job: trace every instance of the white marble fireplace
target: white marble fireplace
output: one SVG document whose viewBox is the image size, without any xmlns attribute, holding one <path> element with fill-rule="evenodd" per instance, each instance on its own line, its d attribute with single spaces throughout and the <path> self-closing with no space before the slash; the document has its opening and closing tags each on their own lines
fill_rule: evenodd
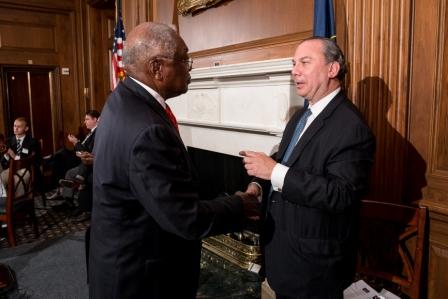
<svg viewBox="0 0 448 299">
<path fill-rule="evenodd" d="M 255 150 L 270 154 L 280 141 L 283 130 L 289 118 L 298 107 L 303 106 L 303 100 L 296 95 L 291 76 L 291 59 L 278 59 L 272 60 L 194 69 L 191 72 L 192 81 L 186 94 L 169 100 L 168 102 L 175 114 L 180 125 L 181 136 L 186 146 L 237 156 L 240 150 Z"/>
</svg>

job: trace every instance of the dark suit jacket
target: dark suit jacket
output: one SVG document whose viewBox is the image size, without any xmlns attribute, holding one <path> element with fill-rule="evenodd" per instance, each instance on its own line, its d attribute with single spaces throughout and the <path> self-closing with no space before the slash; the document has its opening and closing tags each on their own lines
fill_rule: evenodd
<svg viewBox="0 0 448 299">
<path fill-rule="evenodd" d="M 342 290 L 350 284 L 354 273 L 355 240 L 357 217 L 360 200 L 368 188 L 369 176 L 374 157 L 374 136 L 355 107 L 341 91 L 316 118 L 302 136 L 286 164 L 290 168 L 286 175 L 282 192 L 272 192 L 268 202 L 263 239 L 265 255 L 265 269 L 268 282 L 278 294 L 300 298 L 342 298 Z M 295 114 L 286 127 L 276 158 L 280 162 L 289 143 L 298 120 L 303 113 L 303 109 Z M 270 194 L 270 181 L 258 181 L 263 184 L 264 194 Z"/>
<path fill-rule="evenodd" d="M 96 131 L 96 128 L 90 135 L 89 137 L 89 134 L 86 140 L 78 141 L 74 146 L 74 150 L 77 151 L 81 151 L 92 152 L 94 147 L 94 143 Z"/>
<path fill-rule="evenodd" d="M 41 151 L 39 142 L 29 134 L 26 134 L 24 139 L 22 143 L 22 150 L 21 157 L 24 158 L 29 156 L 34 153 L 35 155 L 35 161 L 36 165 L 39 165 L 41 157 Z M 6 143 L 8 147 L 12 149 L 15 154 L 17 154 L 17 140 L 15 136 L 15 135 L 8 138 Z M 3 154 L 1 159 L 2 167 L 5 169 L 9 167 L 9 160 L 7 160 Z"/>
<path fill-rule="evenodd" d="M 89 272 L 91 298 L 195 298 L 198 281 L 201 244 L 199 239 L 211 234 L 215 234 L 239 228 L 242 221 L 242 205 L 239 197 L 234 196 L 205 201 L 199 199 L 197 178 L 183 143 L 175 128 L 171 125 L 161 105 L 145 90 L 128 77 L 112 93 L 102 111 L 101 121 L 97 129 L 94 152 L 93 206 Z"/>
</svg>

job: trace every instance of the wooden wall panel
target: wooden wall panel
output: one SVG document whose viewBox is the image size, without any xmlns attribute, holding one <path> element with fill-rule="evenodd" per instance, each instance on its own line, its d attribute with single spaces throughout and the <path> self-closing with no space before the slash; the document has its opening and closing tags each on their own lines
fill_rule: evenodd
<svg viewBox="0 0 448 299">
<path fill-rule="evenodd" d="M 87 33 L 88 39 L 86 40 L 88 53 L 87 57 L 89 62 L 87 70 L 89 74 L 89 82 L 86 83 L 86 91 L 83 96 L 85 101 L 83 111 L 90 109 L 94 109 L 101 110 L 111 90 L 110 66 L 115 20 L 115 13 L 113 9 L 96 9 L 88 6 L 87 11 L 88 28 Z"/>
<path fill-rule="evenodd" d="M 177 10 L 175 7 L 175 0 L 153 0 L 153 16 L 152 21 L 157 22 L 168 24 L 172 24 L 176 26 L 179 24 L 175 24 L 174 23 L 177 19 L 175 14 Z"/>
<path fill-rule="evenodd" d="M 56 30 L 58 38 L 57 40 L 58 54 L 58 66 L 70 69 L 68 76 L 60 73 L 59 80 L 61 95 L 61 99 L 62 113 L 61 118 L 63 121 L 63 126 L 61 130 L 60 135 L 66 136 L 70 132 L 76 132 L 80 122 L 82 113 L 80 107 L 81 92 L 79 87 L 81 83 L 77 67 L 77 53 L 79 50 L 76 46 L 78 37 L 76 27 L 74 11 L 66 15 L 56 15 L 57 25 Z"/>
<path fill-rule="evenodd" d="M 448 41 L 448 7 L 448 1 L 429 0 L 425 2 L 416 1 L 414 33 L 412 76 L 410 115 L 409 125 L 410 131 L 409 139 L 415 145 L 425 158 L 428 164 L 427 175 L 427 188 L 424 193 L 425 204 L 448 208 L 448 116 Z"/>
<path fill-rule="evenodd" d="M 58 115 L 53 116 L 53 122 L 59 125 L 58 144 L 64 144 L 67 132 L 77 132 L 87 109 L 101 109 L 110 90 L 109 71 L 109 51 L 112 45 L 112 37 L 111 33 L 113 28 L 114 10 L 91 8 L 85 0 L 0 0 L 0 65 L 16 65 L 21 66 L 29 64 L 53 67 L 57 70 L 54 77 L 55 92 L 52 96 L 56 98 L 61 108 Z M 4 115 L 3 104 L 0 104 L 0 114 Z M 67 69 L 69 74 L 62 74 L 61 68 Z M 0 123 L 0 132 L 4 130 L 4 124 Z M 4 96 L 4 90 L 0 88 L 0 94 Z"/>
<path fill-rule="evenodd" d="M 55 46 L 55 35 L 53 26 L 43 26 L 39 24 L 5 24 L 0 21 L 0 48 L 5 50 L 28 51 L 38 50 L 45 51 L 56 51 Z"/>
<path fill-rule="evenodd" d="M 312 29 L 313 13 L 313 0 L 286 0 L 282 1 L 280 6 L 278 0 L 248 0 L 242 1 L 234 0 L 226 2 L 218 7 L 210 8 L 198 14 L 179 17 L 179 22 L 180 32 L 189 47 L 191 52 L 195 52 L 232 45 L 305 31 Z"/>
<path fill-rule="evenodd" d="M 283 0 L 280 6 L 277 0 L 251 0 L 241 1 L 235 0 L 225 2 L 221 5 L 213 7 L 194 15 L 179 16 L 179 31 L 189 47 L 195 62 L 193 67 L 201 67 L 262 60 L 291 57 L 299 40 L 312 35 L 313 9 L 313 0 Z"/>
<path fill-rule="evenodd" d="M 435 118 L 434 145 L 435 145 L 434 152 L 435 156 L 433 168 L 434 172 L 444 177 L 448 186 L 448 24 L 446 20 L 448 16 L 447 1 L 441 1 L 439 11 L 440 11 L 439 26 L 439 53 L 437 67 L 438 65 L 436 88 Z"/>
<path fill-rule="evenodd" d="M 123 15 L 127 33 L 138 24 L 145 21 L 155 21 L 170 24 L 178 25 L 179 32 L 186 42 L 194 59 L 193 68 L 236 63 L 291 57 L 299 41 L 312 35 L 313 9 L 313 0 L 283 0 L 280 6 L 278 0 L 231 0 L 193 15 L 181 16 L 174 14 L 174 0 L 139 0 L 135 1 L 123 0 Z"/>
<path fill-rule="evenodd" d="M 338 0 L 336 3 L 338 36 L 339 42 L 343 48 L 349 65 L 349 76 L 347 82 L 349 96 L 360 109 L 366 118 L 376 137 L 377 147 L 375 162 L 371 182 L 371 196 L 379 200 L 393 202 L 408 201 L 419 198 L 414 194 L 412 199 L 404 199 L 403 195 L 406 152 L 412 150 L 412 145 L 406 142 L 407 124 L 408 89 L 409 84 L 410 36 L 411 2 L 407 0 L 368 1 Z"/>
<path fill-rule="evenodd" d="M 152 21 L 154 20 L 153 13 L 153 0 L 122 0 L 122 10 L 123 20 L 126 32 L 130 32 L 135 26 L 143 22 Z"/>
<path fill-rule="evenodd" d="M 77 1 L 69 0 L 0 0 L 0 6 L 5 7 L 25 7 L 29 10 L 36 10 L 41 11 L 46 9 L 51 12 L 57 11 L 61 12 L 62 11 L 71 11 L 75 9 Z"/>
</svg>

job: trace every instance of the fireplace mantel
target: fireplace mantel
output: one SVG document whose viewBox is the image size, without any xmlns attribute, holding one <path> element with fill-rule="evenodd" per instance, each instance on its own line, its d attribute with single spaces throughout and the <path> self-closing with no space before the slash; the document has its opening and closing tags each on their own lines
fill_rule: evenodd
<svg viewBox="0 0 448 299">
<path fill-rule="evenodd" d="M 168 101 L 178 120 L 183 141 L 188 146 L 214 151 L 237 156 L 240 149 L 262 151 L 269 154 L 280 141 L 283 130 L 289 118 L 296 109 L 303 105 L 303 99 L 297 96 L 294 87 L 290 72 L 291 68 L 291 59 L 278 59 L 272 60 L 194 69 L 190 72 L 192 79 L 187 93 Z"/>
</svg>

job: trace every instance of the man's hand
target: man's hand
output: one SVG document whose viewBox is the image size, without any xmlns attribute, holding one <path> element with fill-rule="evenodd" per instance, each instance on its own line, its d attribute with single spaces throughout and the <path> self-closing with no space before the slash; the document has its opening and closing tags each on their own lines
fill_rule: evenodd
<svg viewBox="0 0 448 299">
<path fill-rule="evenodd" d="M 248 175 L 257 177 L 266 180 L 270 180 L 273 169 L 277 163 L 277 162 L 270 157 L 265 154 L 260 152 L 246 151 L 239 151 L 239 155 L 243 156 L 243 162 L 248 174 Z"/>
<path fill-rule="evenodd" d="M 245 192 L 258 198 L 261 194 L 261 190 L 259 186 L 255 183 L 249 183 Z"/>
<path fill-rule="evenodd" d="M 76 155 L 80 158 L 82 163 L 86 165 L 92 165 L 94 160 L 94 155 L 88 152 L 84 151 L 82 152 L 77 152 Z"/>
<path fill-rule="evenodd" d="M 68 134 L 68 135 L 67 137 L 70 142 L 74 145 L 76 145 L 76 144 L 79 140 L 72 134 Z"/>
<path fill-rule="evenodd" d="M 0 153 L 1 155 L 5 154 L 8 150 L 8 146 L 6 144 L 2 143 L 0 143 Z"/>
<path fill-rule="evenodd" d="M 241 192 L 242 191 L 238 191 L 234 194 L 242 198 L 243 208 L 245 217 L 250 219 L 253 220 L 259 220 L 261 215 L 260 210 L 260 205 L 258 201 L 257 197 L 254 196 L 250 194 Z"/>
<path fill-rule="evenodd" d="M 10 148 L 8 148 L 7 152 L 5 153 L 11 157 L 9 158 L 15 159 L 16 155 L 12 149 Z"/>
</svg>

